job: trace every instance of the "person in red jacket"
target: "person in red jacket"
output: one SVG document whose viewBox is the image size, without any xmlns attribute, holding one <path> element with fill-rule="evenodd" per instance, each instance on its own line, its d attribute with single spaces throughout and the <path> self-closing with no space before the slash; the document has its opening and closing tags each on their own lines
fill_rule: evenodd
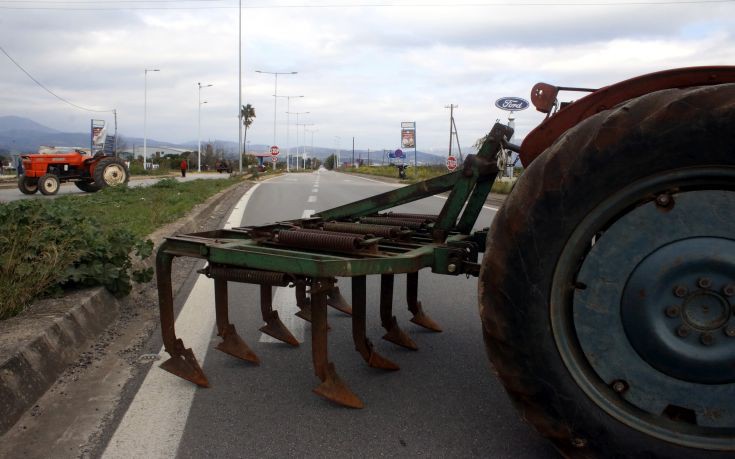
<svg viewBox="0 0 735 459">
<path fill-rule="evenodd" d="M 184 159 L 181 161 L 180 168 L 182 177 L 184 177 L 186 176 L 186 172 L 188 168 L 188 165 L 186 159 Z"/>
</svg>

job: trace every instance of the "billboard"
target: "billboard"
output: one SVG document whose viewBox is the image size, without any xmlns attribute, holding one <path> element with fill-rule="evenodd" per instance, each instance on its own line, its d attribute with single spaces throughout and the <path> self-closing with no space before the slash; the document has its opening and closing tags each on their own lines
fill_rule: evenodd
<svg viewBox="0 0 735 459">
<path fill-rule="evenodd" d="M 91 143 L 93 147 L 98 146 L 104 145 L 105 137 L 106 137 L 105 122 L 104 120 L 96 120 L 92 119 L 91 122 Z"/>
<path fill-rule="evenodd" d="M 402 129 L 401 134 L 401 148 L 415 148 L 415 129 Z"/>
</svg>

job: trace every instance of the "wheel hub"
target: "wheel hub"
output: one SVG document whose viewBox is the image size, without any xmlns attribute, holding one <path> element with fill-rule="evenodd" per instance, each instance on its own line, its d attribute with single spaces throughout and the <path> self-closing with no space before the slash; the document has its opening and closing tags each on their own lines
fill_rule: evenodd
<svg viewBox="0 0 735 459">
<path fill-rule="evenodd" d="M 735 242 L 725 238 L 697 237 L 677 241 L 661 247 L 641 261 L 631 274 L 624 291 L 621 306 L 623 326 L 630 343 L 645 361 L 665 374 L 686 381 L 707 384 L 719 384 L 735 382 L 735 367 L 729 364 L 735 360 L 735 335 L 735 319 L 732 305 L 726 295 L 735 276 Z M 712 253 L 720 254 L 713 260 Z"/>
</svg>

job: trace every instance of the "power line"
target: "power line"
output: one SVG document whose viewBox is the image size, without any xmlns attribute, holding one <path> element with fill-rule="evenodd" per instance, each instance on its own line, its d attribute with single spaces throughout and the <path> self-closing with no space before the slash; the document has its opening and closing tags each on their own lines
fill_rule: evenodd
<svg viewBox="0 0 735 459">
<path fill-rule="evenodd" d="M 16 61 L 12 58 L 2 46 L 0 46 L 0 51 L 7 56 L 10 61 L 12 62 L 22 71 L 33 81 L 39 86 L 52 95 L 63 102 L 76 108 L 87 111 L 92 112 L 114 112 L 114 109 L 102 110 L 93 109 L 81 106 L 73 103 L 67 100 L 56 94 L 51 90 L 35 78 L 27 71 Z"/>
<path fill-rule="evenodd" d="M 303 4 L 269 5 L 243 5 L 242 9 L 343 9 L 366 8 L 425 8 L 448 7 L 473 8 L 500 7 L 585 7 L 606 6 L 613 7 L 636 6 L 666 6 L 733 3 L 735 0 L 665 0 L 663 1 L 626 1 L 620 2 L 614 1 L 580 2 L 507 2 L 461 3 L 433 3 L 411 4 L 366 3 L 345 5 L 337 4 Z M 146 6 L 105 6 L 93 7 L 69 6 L 69 4 L 91 4 L 95 2 L 80 1 L 72 2 L 67 1 L 56 6 L 10 6 L 0 5 L 0 9 L 9 10 L 53 10 L 76 11 L 143 10 L 195 10 L 218 9 L 237 9 L 237 6 L 192 6 L 188 7 Z M 176 3 L 172 0 L 122 0 L 115 3 Z M 219 0 L 188 0 L 194 2 L 217 1 Z M 16 3 L 15 0 L 4 1 L 0 0 L 0 3 Z M 53 5 L 57 2 L 47 2 Z"/>
</svg>

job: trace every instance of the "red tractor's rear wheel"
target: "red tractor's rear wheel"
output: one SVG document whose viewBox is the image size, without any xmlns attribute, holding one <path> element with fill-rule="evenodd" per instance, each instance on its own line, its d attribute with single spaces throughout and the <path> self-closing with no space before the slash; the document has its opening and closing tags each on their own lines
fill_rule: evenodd
<svg viewBox="0 0 735 459">
<path fill-rule="evenodd" d="M 58 177 L 54 174 L 46 174 L 38 179 L 38 187 L 42 194 L 47 195 L 54 195 L 58 193 L 60 186 L 60 181 Z"/>
<path fill-rule="evenodd" d="M 109 186 L 111 187 L 125 185 L 129 180 L 129 172 L 124 162 L 117 158 L 107 157 L 100 160 L 95 167 L 93 174 L 94 180 L 94 185 L 101 188 Z"/>
<path fill-rule="evenodd" d="M 30 195 L 35 194 L 38 190 L 38 178 L 28 177 L 24 175 L 20 175 L 18 179 L 18 187 L 20 191 L 24 194 Z"/>
<path fill-rule="evenodd" d="M 733 457 L 735 450 L 735 216 L 735 84 L 655 92 L 599 114 L 571 129 L 532 163 L 493 222 L 481 273 L 480 307 L 488 355 L 511 398 L 527 420 L 568 456 Z"/>
</svg>

